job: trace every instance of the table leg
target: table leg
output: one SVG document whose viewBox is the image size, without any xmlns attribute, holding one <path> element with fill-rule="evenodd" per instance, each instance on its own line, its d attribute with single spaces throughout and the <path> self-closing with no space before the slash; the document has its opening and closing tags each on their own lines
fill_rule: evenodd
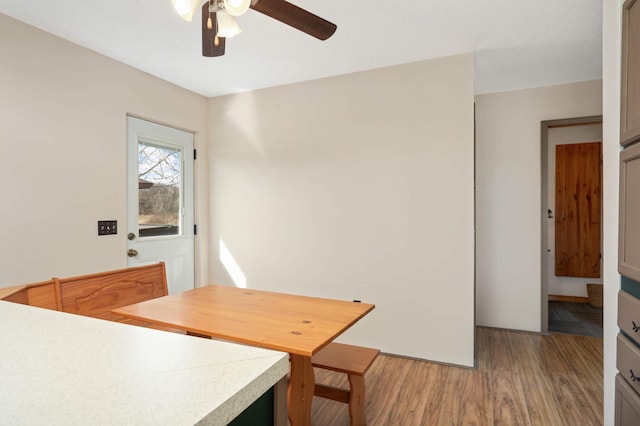
<svg viewBox="0 0 640 426">
<path fill-rule="evenodd" d="M 288 388 L 288 415 L 291 426 L 311 426 L 311 413 L 312 401 L 314 394 L 315 379 L 310 357 L 301 356 L 301 355 L 290 354 L 291 367 Z"/>
</svg>

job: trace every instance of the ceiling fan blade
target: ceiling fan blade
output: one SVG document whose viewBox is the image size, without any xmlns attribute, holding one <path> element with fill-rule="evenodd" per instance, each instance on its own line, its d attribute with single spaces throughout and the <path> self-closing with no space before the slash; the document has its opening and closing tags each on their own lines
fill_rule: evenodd
<svg viewBox="0 0 640 426">
<path fill-rule="evenodd" d="M 209 16 L 209 3 L 208 1 L 202 6 L 202 55 L 206 57 L 215 57 L 224 55 L 225 51 L 225 38 L 219 37 L 217 47 L 215 44 L 215 38 L 217 31 L 217 24 L 216 13 L 212 11 Z M 207 29 L 207 22 L 210 15 L 212 20 L 212 29 Z"/>
<path fill-rule="evenodd" d="M 338 26 L 322 18 L 292 4 L 284 0 L 253 0 L 250 7 L 257 11 L 306 33 L 321 40 L 327 40 L 336 30 Z"/>
</svg>

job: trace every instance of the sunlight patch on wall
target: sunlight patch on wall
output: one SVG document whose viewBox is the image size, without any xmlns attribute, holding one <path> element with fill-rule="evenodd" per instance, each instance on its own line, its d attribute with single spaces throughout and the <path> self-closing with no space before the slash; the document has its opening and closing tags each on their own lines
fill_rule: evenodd
<svg viewBox="0 0 640 426">
<path fill-rule="evenodd" d="M 242 96 L 235 96 L 230 103 L 225 109 L 225 119 L 233 124 L 232 128 L 237 132 L 243 135 L 241 140 L 249 142 L 262 156 L 266 157 L 265 149 L 262 145 L 262 136 L 263 130 L 258 113 L 259 108 L 256 104 L 255 95 L 251 93 L 243 93 Z"/>
<path fill-rule="evenodd" d="M 221 262 L 232 279 L 236 287 L 241 288 L 246 288 L 246 278 L 244 274 L 234 258 L 221 238 L 219 242 L 219 246 L 220 260 Z"/>
</svg>

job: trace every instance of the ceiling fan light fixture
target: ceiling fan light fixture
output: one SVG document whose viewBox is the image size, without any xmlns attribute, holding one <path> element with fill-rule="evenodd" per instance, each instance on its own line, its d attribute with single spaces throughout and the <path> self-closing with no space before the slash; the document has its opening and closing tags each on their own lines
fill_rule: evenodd
<svg viewBox="0 0 640 426">
<path fill-rule="evenodd" d="M 224 10 L 231 16 L 239 16 L 245 13 L 249 8 L 251 4 L 251 0 L 224 0 L 223 2 L 224 6 Z"/>
<path fill-rule="evenodd" d="M 218 31 L 216 35 L 219 37 L 230 38 L 241 33 L 241 29 L 240 28 L 233 17 L 227 13 L 223 11 L 218 11 L 217 14 Z"/>
<path fill-rule="evenodd" d="M 188 22 L 191 22 L 192 17 L 195 12 L 202 4 L 202 0 L 170 0 L 173 6 L 178 15 Z"/>
</svg>

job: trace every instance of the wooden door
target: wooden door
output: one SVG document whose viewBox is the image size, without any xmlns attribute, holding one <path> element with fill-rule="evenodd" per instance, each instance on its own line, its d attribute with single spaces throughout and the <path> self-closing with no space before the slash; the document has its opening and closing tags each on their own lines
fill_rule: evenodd
<svg viewBox="0 0 640 426">
<path fill-rule="evenodd" d="M 555 272 L 556 276 L 585 277 L 599 278 L 601 274 L 601 192 L 602 170 L 602 142 L 556 145 L 556 163 Z"/>
</svg>

